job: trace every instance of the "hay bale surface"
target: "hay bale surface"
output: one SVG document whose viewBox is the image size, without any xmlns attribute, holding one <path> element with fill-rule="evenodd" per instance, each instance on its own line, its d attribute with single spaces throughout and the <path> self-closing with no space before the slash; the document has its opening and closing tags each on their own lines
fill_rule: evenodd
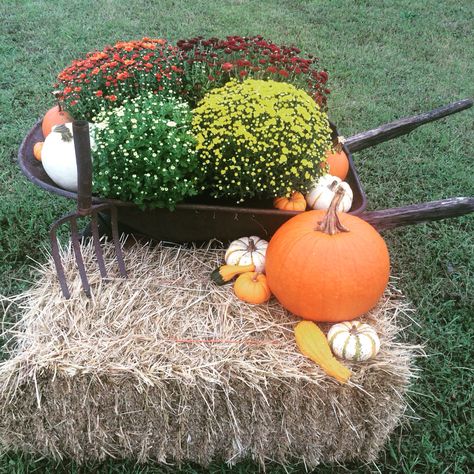
<svg viewBox="0 0 474 474">
<path fill-rule="evenodd" d="M 354 374 L 347 386 L 336 383 L 296 350 L 292 328 L 298 320 L 286 312 L 273 298 L 268 305 L 252 306 L 235 299 L 231 285 L 217 287 L 209 281 L 209 273 L 222 262 L 223 249 L 170 247 L 135 244 L 124 253 L 130 278 L 102 282 L 90 246 L 84 252 L 93 291 L 91 300 L 83 295 L 71 250 L 65 251 L 64 260 L 73 298 L 67 301 L 62 298 L 52 261 L 39 268 L 40 277 L 30 290 L 12 301 L 22 309 L 22 318 L 9 333 L 13 342 L 10 358 L 0 365 L 0 443 L 3 449 L 18 449 L 37 454 L 80 461 L 103 460 L 108 457 L 181 463 L 189 460 L 205 465 L 216 459 L 232 463 L 250 457 L 263 465 L 270 460 L 282 463 L 302 461 L 309 470 L 322 461 L 373 460 L 407 407 L 403 397 L 413 373 L 411 364 L 415 348 L 397 342 L 397 320 L 412 311 L 392 283 L 378 306 L 364 318 L 378 329 L 382 343 L 380 354 L 371 362 L 349 364 Z M 117 275 L 110 246 L 106 256 L 109 274 Z"/>
</svg>

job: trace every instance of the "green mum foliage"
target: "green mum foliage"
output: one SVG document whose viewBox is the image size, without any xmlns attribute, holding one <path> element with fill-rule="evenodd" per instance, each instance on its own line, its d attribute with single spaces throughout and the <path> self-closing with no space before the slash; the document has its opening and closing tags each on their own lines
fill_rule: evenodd
<svg viewBox="0 0 474 474">
<path fill-rule="evenodd" d="M 231 81 L 221 88 L 215 89 L 208 93 L 193 112 L 193 131 L 196 138 L 201 168 L 206 177 L 207 186 L 212 196 L 232 198 L 241 201 L 252 197 L 267 198 L 288 195 L 294 190 L 306 192 L 311 184 L 323 171 L 320 165 L 325 159 L 325 153 L 331 146 L 331 131 L 327 116 L 308 94 L 290 84 L 268 80 L 249 79 L 243 82 Z"/>
<path fill-rule="evenodd" d="M 93 186 L 96 193 L 108 198 L 113 198 L 135 203 L 142 208 L 165 207 L 173 209 L 176 203 L 189 196 L 195 195 L 200 188 L 201 174 L 191 127 L 191 111 L 188 104 L 178 97 L 171 95 L 160 96 L 150 92 L 146 92 L 136 98 L 124 100 L 122 106 L 112 109 L 104 107 L 93 120 L 96 124 L 94 128 L 96 147 L 93 154 L 94 161 Z"/>
</svg>

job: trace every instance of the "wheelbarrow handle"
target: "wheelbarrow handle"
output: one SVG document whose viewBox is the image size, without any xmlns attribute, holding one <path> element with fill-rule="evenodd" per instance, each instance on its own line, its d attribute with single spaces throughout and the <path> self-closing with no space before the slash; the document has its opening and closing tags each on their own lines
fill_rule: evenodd
<svg viewBox="0 0 474 474">
<path fill-rule="evenodd" d="M 74 121 L 72 126 L 76 160 L 77 172 L 77 180 L 78 184 L 77 197 L 78 214 L 83 215 L 89 215 L 92 208 L 92 166 L 91 151 L 89 129 L 89 125 L 87 121 Z"/>
<path fill-rule="evenodd" d="M 460 216 L 474 212 L 474 197 L 456 197 L 419 204 L 415 204 L 391 209 L 372 211 L 367 211 L 358 216 L 371 224 L 379 230 L 384 230 L 406 225 L 416 224 L 425 221 L 431 221 Z"/>
<path fill-rule="evenodd" d="M 473 105 L 473 100 L 469 99 L 464 99 L 415 116 L 407 117 L 385 124 L 368 131 L 359 133 L 345 140 L 345 145 L 350 152 L 355 152 L 378 144 L 409 133 L 413 130 L 422 125 L 469 108 Z"/>
</svg>

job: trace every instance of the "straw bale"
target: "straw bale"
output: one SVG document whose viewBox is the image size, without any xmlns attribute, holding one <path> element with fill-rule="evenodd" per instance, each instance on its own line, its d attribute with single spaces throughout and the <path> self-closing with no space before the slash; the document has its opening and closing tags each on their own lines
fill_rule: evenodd
<svg viewBox="0 0 474 474">
<path fill-rule="evenodd" d="M 301 461 L 309 470 L 322 461 L 373 460 L 407 409 L 405 393 L 414 374 L 412 364 L 416 348 L 398 341 L 401 321 L 407 322 L 412 310 L 392 282 L 377 307 L 363 318 L 375 325 L 383 341 L 379 355 L 369 362 L 349 364 L 354 373 L 348 385 L 338 384 L 297 351 L 292 331 L 297 319 L 285 311 L 273 298 L 267 305 L 251 306 L 234 298 L 231 285 L 217 287 L 209 281 L 209 273 L 222 261 L 223 250 L 211 244 L 204 248 L 136 243 L 125 250 L 128 279 L 118 278 L 110 246 L 106 246 L 106 262 L 111 279 L 102 282 L 90 245 L 83 249 L 93 292 L 91 300 L 83 295 L 72 252 L 66 248 L 62 253 L 73 298 L 64 301 L 60 293 L 52 260 L 37 268 L 37 280 L 26 293 L 2 301 L 5 308 L 12 304 L 21 311 L 21 318 L 8 332 L 10 357 L 0 364 L 0 444 L 3 449 L 17 449 L 56 458 L 71 458 L 80 462 L 122 457 L 143 462 L 150 460 L 178 464 L 190 460 L 206 466 L 213 460 L 223 460 L 231 464 L 249 457 L 260 463 Z"/>
</svg>

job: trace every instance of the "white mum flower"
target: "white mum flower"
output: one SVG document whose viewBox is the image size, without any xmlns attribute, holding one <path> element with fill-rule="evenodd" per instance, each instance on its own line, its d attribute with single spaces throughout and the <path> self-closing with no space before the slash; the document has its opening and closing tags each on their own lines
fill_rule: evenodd
<svg viewBox="0 0 474 474">
<path fill-rule="evenodd" d="M 174 127 L 178 124 L 176 122 L 169 120 L 171 121 L 169 121 L 165 124 L 170 127 Z"/>
</svg>

